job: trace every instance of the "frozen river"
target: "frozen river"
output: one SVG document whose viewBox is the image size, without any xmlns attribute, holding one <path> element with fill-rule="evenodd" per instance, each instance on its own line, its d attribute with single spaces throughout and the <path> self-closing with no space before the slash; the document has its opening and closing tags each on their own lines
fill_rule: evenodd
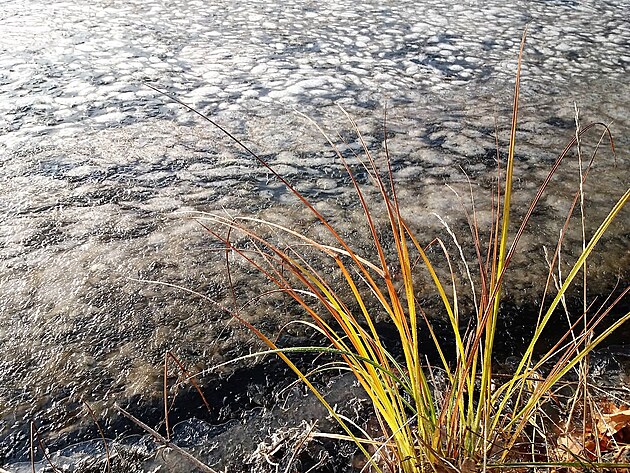
<svg viewBox="0 0 630 473">
<path fill-rule="evenodd" d="M 80 399 L 93 402 L 105 425 L 116 416 L 107 408 L 115 401 L 132 406 L 159 406 L 162 359 L 170 349 L 191 367 L 203 369 L 257 347 L 250 334 L 229 323 L 227 314 L 180 291 L 136 282 L 129 278 L 153 279 L 188 287 L 222 300 L 228 297 L 220 255 L 209 251 L 213 240 L 176 212 L 196 209 L 255 214 L 306 228 L 310 224 L 305 212 L 296 209 L 286 191 L 219 132 L 143 84 L 148 83 L 174 95 L 212 117 L 250 145 L 327 212 L 349 236 L 361 215 L 347 178 L 325 140 L 296 111 L 303 112 L 346 141 L 341 150 L 350 154 L 359 145 L 337 103 L 355 116 L 372 152 L 383 156 L 383 109 L 388 108 L 387 136 L 402 205 L 426 244 L 441 230 L 435 211 L 465 235 L 463 212 L 445 183 L 467 192 L 466 174 L 472 177 L 481 207 L 488 204 L 488 192 L 495 168 L 495 125 L 499 132 L 499 144 L 505 152 L 518 47 L 525 25 L 529 26 L 522 81 L 522 107 L 516 170 L 523 207 L 553 160 L 575 133 L 575 103 L 584 125 L 592 120 L 611 124 L 617 155 L 616 166 L 606 145 L 587 191 L 592 198 L 588 210 L 595 226 L 629 185 L 630 107 L 630 1 L 575 0 L 495 1 L 228 1 L 78 0 L 72 1 L 0 0 L 0 371 L 0 465 L 28 459 L 28 422 L 34 419 L 54 448 L 97 435 Z M 611 233 L 593 276 L 593 291 L 605 294 L 628 275 L 628 211 Z M 577 181 L 569 165 L 566 179 L 560 180 L 544 203 L 525 249 L 558 236 L 557 219 Z M 536 246 L 536 263 L 518 257 L 516 263 L 529 265 L 506 296 L 516 311 L 530 306 L 537 292 L 534 282 L 546 270 L 542 249 Z M 292 316 L 260 306 L 248 316 L 272 334 Z M 258 282 L 245 272 L 234 277 L 245 296 L 257 293 Z M 218 424 L 237 416 L 227 407 L 214 419 Z M 593 133 L 584 147 L 591 150 L 599 135 Z"/>
</svg>

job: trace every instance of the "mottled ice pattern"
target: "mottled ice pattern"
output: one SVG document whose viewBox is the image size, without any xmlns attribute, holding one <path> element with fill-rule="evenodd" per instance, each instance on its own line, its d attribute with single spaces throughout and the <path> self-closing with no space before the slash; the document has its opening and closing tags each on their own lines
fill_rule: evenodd
<svg viewBox="0 0 630 473">
<path fill-rule="evenodd" d="M 577 82 L 586 84 L 603 80 L 623 80 L 630 65 L 628 2 L 596 1 L 572 2 L 548 1 L 512 2 L 420 2 L 414 1 L 380 2 L 277 2 L 185 1 L 160 2 L 150 1 L 2 2 L 0 57 L 0 130 L 9 134 L 3 139 L 9 142 L 19 137 L 58 132 L 69 134 L 151 118 L 178 115 L 177 109 L 142 86 L 143 81 L 157 84 L 205 111 L 238 110 L 257 114 L 276 104 L 299 104 L 303 112 L 331 104 L 336 101 L 370 109 L 387 99 L 392 104 L 411 104 L 428 94 L 453 98 L 457 94 L 497 93 L 514 75 L 515 49 L 525 24 L 531 24 L 524 77 L 531 93 L 549 95 L 571 91 Z"/>
<path fill-rule="evenodd" d="M 154 279 L 194 289 L 224 303 L 231 301 L 221 258 L 209 235 L 177 212 L 201 210 L 254 214 L 317 233 L 312 217 L 295 205 L 295 199 L 251 158 L 194 115 L 143 85 L 148 82 L 208 114 L 261 154 L 318 206 L 367 255 L 370 249 L 357 200 L 335 152 L 299 111 L 321 123 L 366 183 L 354 155 L 362 146 L 337 104 L 342 104 L 356 120 L 369 150 L 382 160 L 386 137 L 402 208 L 423 242 L 449 237 L 433 212 L 441 215 L 465 242 L 468 228 L 458 200 L 448 184 L 464 198 L 469 192 L 466 174 L 472 178 L 480 226 L 488 228 L 491 183 L 495 173 L 495 127 L 504 157 L 518 47 L 525 24 L 529 26 L 523 67 L 521 120 L 518 134 L 516 214 L 520 216 L 551 161 L 575 133 L 574 102 L 580 107 L 583 124 L 594 120 L 611 123 L 617 152 L 616 168 L 606 145 L 586 190 L 590 198 L 586 211 L 594 227 L 628 184 L 628 153 L 630 130 L 630 2 L 597 0 L 477 1 L 460 0 L 310 1 L 78 0 L 74 1 L 0 0 L 0 383 L 0 461 L 27 458 L 28 419 L 36 419 L 54 448 L 73 440 L 97 435 L 79 400 L 90 399 L 99 413 L 114 401 L 140 406 L 159 406 L 162 358 L 168 349 L 199 370 L 249 351 L 256 343 L 215 306 L 176 289 L 137 282 L 129 278 Z M 516 307 L 531 307 L 546 267 L 541 243 L 551 246 L 579 177 L 573 160 L 542 201 L 531 232 L 526 235 L 506 297 Z M 627 210 L 605 243 L 606 253 L 593 265 L 593 291 L 605 293 L 628 274 Z M 246 317 L 272 334 L 296 314 L 276 300 L 251 307 Z M 265 290 L 250 270 L 237 266 L 232 279 L 244 300 Z M 584 155 L 592 152 L 600 134 L 594 132 L 584 141 Z M 566 252 L 569 261 L 578 233 L 569 233 Z M 101 417 L 106 424 L 116 416 L 106 409 Z M 383 126 L 384 107 L 388 109 L 387 130 Z M 510 326 L 519 334 L 519 318 Z"/>
</svg>

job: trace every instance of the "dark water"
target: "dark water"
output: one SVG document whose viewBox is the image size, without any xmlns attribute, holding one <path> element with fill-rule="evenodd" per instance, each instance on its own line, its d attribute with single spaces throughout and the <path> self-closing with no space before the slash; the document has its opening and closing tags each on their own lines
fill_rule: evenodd
<svg viewBox="0 0 630 473">
<path fill-rule="evenodd" d="M 503 155 L 506 150 L 517 49 L 524 26 L 529 25 L 522 82 L 522 102 L 517 153 L 515 211 L 517 221 L 556 156 L 575 133 L 575 103 L 579 106 L 582 125 L 596 120 L 610 125 L 615 138 L 616 162 L 605 144 L 586 187 L 588 226 L 592 232 L 628 185 L 630 31 L 628 2 L 440 2 L 315 3 L 311 2 L 46 2 L 0 1 L 0 288 L 0 465 L 27 460 L 29 421 L 34 420 L 53 449 L 99 436 L 80 399 L 89 400 L 111 438 L 129 429 L 110 408 L 117 401 L 147 419 L 159 423 L 164 352 L 171 350 L 192 370 L 202 370 L 261 347 L 254 338 L 217 307 L 182 291 L 129 279 L 152 279 L 194 289 L 222 302 L 231 300 L 221 256 L 212 238 L 180 212 L 207 211 L 256 215 L 318 234 L 311 218 L 269 174 L 216 130 L 141 84 L 151 82 L 211 115 L 254 148 L 311 199 L 359 249 L 370 252 L 362 216 L 350 182 L 324 138 L 294 110 L 304 112 L 328 130 L 349 159 L 361 145 L 336 103 L 342 104 L 357 121 L 369 149 L 382 160 L 386 137 L 403 212 L 424 243 L 438 236 L 450 241 L 436 213 L 459 235 L 467 254 L 472 253 L 465 216 L 447 183 L 461 195 L 469 195 L 467 175 L 472 179 L 480 226 L 489 229 L 491 188 L 495 170 L 495 128 Z M 526 335 L 547 270 L 542 245 L 552 251 L 578 177 L 574 152 L 543 200 L 524 239 L 506 289 L 507 335 L 499 341 L 506 357 Z M 204 420 L 209 430 L 241 418 L 244 407 L 274 409 L 275 402 L 250 402 L 256 389 L 264 400 L 290 381 L 284 375 L 256 378 L 261 361 L 241 363 L 242 377 L 233 383 L 210 373 L 201 380 L 216 404 L 233 406 Z M 589 297 L 600 300 L 628 278 L 628 211 L 623 212 L 590 268 Z M 247 318 L 272 335 L 296 314 L 287 306 L 273 300 L 250 307 Z M 244 266 L 237 266 L 232 279 L 243 302 L 268 287 Z M 272 414 L 265 429 L 252 422 L 247 434 L 226 427 L 223 438 L 251 438 L 248 455 L 278 427 Z M 188 414 L 202 417 L 194 392 L 185 391 L 179 405 L 182 421 Z M 563 250 L 569 262 L 579 247 L 579 233 L 571 232 Z M 592 152 L 600 136 L 594 132 L 584 138 L 584 156 Z M 317 415 L 289 416 L 287 427 Z M 628 374 L 620 367 L 610 370 L 617 381 Z M 626 350 L 623 330 L 614 343 Z M 387 129 L 383 127 L 384 107 L 388 108 Z"/>
</svg>

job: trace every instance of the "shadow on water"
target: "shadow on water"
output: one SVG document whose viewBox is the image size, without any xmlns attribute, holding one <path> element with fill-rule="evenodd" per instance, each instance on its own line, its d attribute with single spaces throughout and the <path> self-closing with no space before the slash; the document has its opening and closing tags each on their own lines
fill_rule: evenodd
<svg viewBox="0 0 630 473">
<path fill-rule="evenodd" d="M 302 466 L 302 472 L 313 466 L 324 472 L 348 471 L 346 466 L 351 463 L 354 449 L 350 444 L 323 439 L 295 450 L 289 449 L 291 437 L 298 443 L 315 422 L 319 431 L 334 432 L 339 428 L 328 418 L 324 409 L 305 387 L 292 381 L 296 376 L 274 355 L 267 355 L 254 362 L 219 375 L 208 373 L 199 378 L 203 393 L 212 408 L 208 412 L 197 392 L 188 384 L 175 392 L 169 413 L 172 440 L 179 446 L 188 449 L 209 465 L 219 465 L 231 471 L 268 471 L 259 464 L 270 461 L 286 465 L 288 460 Z M 143 471 L 160 465 L 173 472 L 189 472 L 191 467 L 174 452 L 159 453 L 160 449 L 139 427 L 111 409 L 101 413 L 99 422 L 106 434 L 111 451 L 116 452 L 112 459 L 115 471 Z M 44 435 L 46 445 L 53 453 L 52 458 L 56 466 L 86 473 L 102 470 L 104 453 L 98 429 L 81 404 L 63 406 L 66 413 L 79 418 L 79 428 L 75 427 L 52 440 Z M 529 341 L 538 312 L 536 305 L 524 307 L 503 303 L 502 312 L 510 315 L 501 319 L 496 346 L 500 359 L 496 369 L 508 371 Z M 607 346 L 591 355 L 591 373 L 603 386 L 620 387 L 630 376 L 630 354 L 625 345 L 630 329 L 628 324 L 608 341 Z M 339 412 L 361 423 L 366 421 L 365 414 L 370 412 L 368 400 L 349 374 L 333 373 L 315 375 L 312 380 L 327 396 L 328 401 L 340 408 Z M 117 400 L 121 407 L 165 435 L 163 399 L 148 400 L 140 395 Z M 17 472 L 30 471 L 30 464 L 24 463 L 30 456 L 29 431 L 25 424 L 2 439 L 2 445 L 13 444 L 19 446 L 13 450 L 3 452 L 4 460 L 15 467 Z M 392 325 L 381 321 L 376 327 L 387 349 L 397 358 L 402 354 L 398 336 Z M 433 327 L 446 353 L 456 353 L 451 329 L 447 321 L 434 320 Z M 420 327 L 421 346 L 429 347 L 424 355 L 428 364 L 439 367 L 440 359 L 427 330 Z M 284 335 L 278 342 L 280 346 L 308 346 L 321 345 L 316 338 L 303 335 L 297 336 Z M 307 370 L 334 359 L 319 355 L 302 354 L 293 358 L 297 365 Z M 556 341 L 564 323 L 557 323 L 543 335 L 538 352 L 543 353 Z M 43 433 L 49 428 L 58 429 L 50 419 L 39 419 L 36 413 L 34 420 Z M 582 304 L 578 298 L 567 302 L 568 313 L 579 313 Z M 612 319 L 628 310 L 628 302 L 624 301 L 611 315 Z M 35 457 L 39 466 L 47 463 L 38 450 Z M 267 456 L 255 453 L 266 449 L 272 453 Z"/>
</svg>

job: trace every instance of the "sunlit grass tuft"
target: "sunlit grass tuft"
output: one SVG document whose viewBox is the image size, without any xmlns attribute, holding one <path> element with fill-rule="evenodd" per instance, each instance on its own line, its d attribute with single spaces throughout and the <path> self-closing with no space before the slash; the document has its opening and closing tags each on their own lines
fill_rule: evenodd
<svg viewBox="0 0 630 473">
<path fill-rule="evenodd" d="M 321 347 L 282 348 L 237 312 L 229 311 L 288 365 L 322 403 L 345 433 L 336 437 L 353 440 L 366 458 L 365 471 L 387 472 L 452 471 L 468 472 L 493 468 L 532 467 L 582 468 L 615 467 L 585 449 L 572 449 L 570 455 L 558 450 L 548 439 L 553 426 L 545 406 L 561 403 L 558 394 L 568 373 L 584 364 L 590 352 L 630 318 L 627 313 L 595 331 L 630 289 L 622 288 L 620 295 L 593 311 L 585 305 L 581 318 L 545 353 L 535 353 L 544 331 L 562 307 L 569 287 L 586 272 L 588 260 L 630 197 L 630 189 L 625 191 L 589 239 L 584 234 L 583 250 L 567 274 L 556 276 L 563 236 L 548 259 L 549 275 L 543 290 L 551 301 L 544 302 L 529 342 L 508 376 L 495 374 L 495 342 L 501 314 L 502 284 L 526 225 L 559 166 L 588 130 L 601 126 L 603 139 L 613 140 L 606 125 L 594 124 L 581 128 L 555 161 L 516 232 L 511 236 L 511 206 L 522 56 L 525 39 L 524 34 L 518 60 L 508 158 L 504 167 L 499 166 L 497 192 L 493 207 L 494 224 L 483 242 L 475 211 L 469 217 L 477 260 L 470 267 L 456 237 L 444 222 L 457 251 L 450 255 L 446 242 L 436 238 L 432 243 L 451 270 L 445 279 L 426 249 L 405 222 L 396 193 L 387 147 L 383 174 L 351 117 L 346 114 L 364 149 L 356 155 L 379 194 L 387 225 L 379 225 L 364 190 L 341 152 L 320 128 L 348 173 L 363 212 L 374 251 L 368 255 L 356 251 L 317 208 L 254 152 L 210 119 L 193 110 L 219 128 L 279 179 L 316 218 L 329 237 L 326 243 L 283 225 L 250 217 L 231 217 L 219 214 L 198 214 L 193 216 L 234 255 L 241 257 L 302 308 L 309 320 L 301 323 L 320 333 L 327 343 Z M 293 354 L 305 351 L 328 353 L 340 368 L 352 372 L 370 400 L 379 434 L 371 434 L 358 428 L 337 412 L 311 382 L 310 377 L 290 359 Z M 441 303 L 439 317 L 449 320 L 455 353 L 447 352 L 443 341 L 432 326 L 435 314 L 427 315 L 418 300 L 420 294 L 416 282 L 421 271 L 428 276 Z M 461 314 L 454 261 L 465 263 L 467 281 L 473 285 L 474 314 Z M 583 209 L 583 188 L 597 151 L 584 163 L 580 162 L 580 183 L 564 225 L 565 232 L 576 206 Z M 400 353 L 392 353 L 376 326 L 385 317 L 399 338 Z M 429 366 L 424 356 L 428 349 L 437 353 L 439 366 Z M 419 333 L 420 327 L 428 329 L 432 346 L 428 348 Z M 291 244 L 277 244 L 269 235 L 283 235 Z"/>
</svg>

